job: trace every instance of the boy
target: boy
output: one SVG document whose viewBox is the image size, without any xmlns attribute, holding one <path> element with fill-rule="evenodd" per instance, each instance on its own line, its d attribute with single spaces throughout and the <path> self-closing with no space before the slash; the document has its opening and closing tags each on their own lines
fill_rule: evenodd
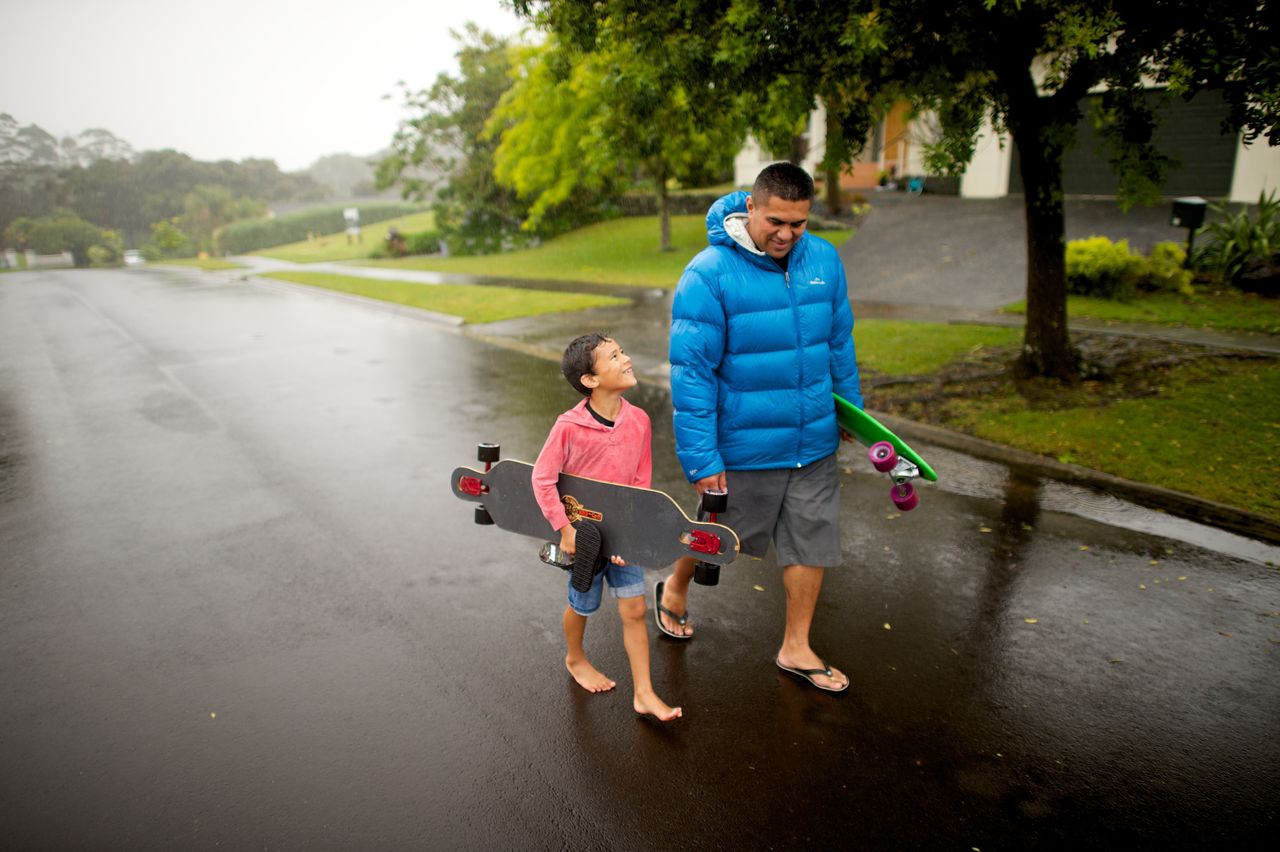
<svg viewBox="0 0 1280 852">
<path fill-rule="evenodd" d="M 574 339 L 565 350 L 561 370 L 571 385 L 588 399 L 558 417 L 534 466 L 532 479 L 535 496 L 551 527 L 560 533 L 560 548 L 571 557 L 576 548 L 576 534 L 558 497 L 557 482 L 561 472 L 632 486 L 649 487 L 651 478 L 650 421 L 645 411 L 624 401 L 622 394 L 637 384 L 631 361 L 615 340 L 601 334 L 587 334 Z M 634 679 L 633 706 L 636 712 L 668 722 L 682 715 L 681 708 L 671 708 L 656 695 L 651 684 L 643 570 L 613 556 L 603 572 L 595 576 L 589 591 L 581 593 L 569 585 L 567 606 L 562 619 L 567 648 L 566 667 L 580 686 L 592 693 L 612 690 L 617 684 L 596 669 L 586 657 L 583 642 L 587 619 L 600 606 L 605 580 L 618 600 L 624 643 Z"/>
</svg>

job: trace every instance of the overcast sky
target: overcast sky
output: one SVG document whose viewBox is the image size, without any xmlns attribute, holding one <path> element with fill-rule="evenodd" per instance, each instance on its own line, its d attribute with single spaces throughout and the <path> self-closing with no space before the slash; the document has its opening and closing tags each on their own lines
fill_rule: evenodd
<svg viewBox="0 0 1280 852">
<path fill-rule="evenodd" d="M 140 151 L 173 147 L 200 160 L 272 158 L 285 170 L 303 169 L 321 156 L 338 152 L 367 155 L 388 145 L 403 112 L 396 82 L 403 79 L 413 89 L 427 88 L 441 71 L 456 72 L 456 43 L 448 33 L 471 21 L 496 34 L 515 34 L 524 25 L 498 0 L 379 0 L 372 2 L 316 0 L 2 0 L 4 41 L 0 49 L 0 113 L 8 113 L 21 125 L 36 124 L 58 137 L 97 127 L 107 129 Z"/>
</svg>

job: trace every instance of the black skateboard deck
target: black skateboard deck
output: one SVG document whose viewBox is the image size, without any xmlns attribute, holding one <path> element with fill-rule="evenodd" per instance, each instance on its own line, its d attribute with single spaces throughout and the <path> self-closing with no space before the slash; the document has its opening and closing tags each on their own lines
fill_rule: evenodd
<svg viewBox="0 0 1280 852">
<path fill-rule="evenodd" d="M 739 550 L 738 538 L 731 528 L 717 523 L 692 521 L 666 492 L 562 474 L 557 487 L 571 522 L 580 518 L 595 522 L 603 534 L 607 556 L 617 555 L 630 564 L 658 569 L 686 556 L 717 566 L 732 563 Z M 450 487 L 458 498 L 483 505 L 477 509 L 477 522 L 494 524 L 508 531 L 545 540 L 557 537 L 539 507 L 532 491 L 532 464 L 505 458 L 484 471 L 463 467 L 453 470 Z"/>
</svg>

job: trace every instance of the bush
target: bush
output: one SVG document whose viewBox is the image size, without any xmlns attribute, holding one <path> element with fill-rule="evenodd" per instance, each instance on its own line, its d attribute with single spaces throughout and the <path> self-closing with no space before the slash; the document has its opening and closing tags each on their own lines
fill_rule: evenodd
<svg viewBox="0 0 1280 852">
<path fill-rule="evenodd" d="M 432 230 L 406 234 L 404 238 L 408 254 L 415 255 L 433 254 L 439 251 L 440 245 L 438 233 Z"/>
<path fill-rule="evenodd" d="M 1143 290 L 1157 292 L 1175 292 L 1185 296 L 1193 295 L 1192 281 L 1195 273 L 1184 267 L 1187 254 L 1180 243 L 1166 241 L 1158 244 L 1153 248 L 1149 261 L 1148 273 L 1138 284 Z"/>
<path fill-rule="evenodd" d="M 1203 248 L 1196 252 L 1193 261 L 1196 268 L 1213 273 L 1225 283 L 1236 284 L 1244 268 L 1273 262 L 1280 253 L 1280 202 L 1274 192 L 1260 194 L 1255 217 L 1246 208 L 1233 215 L 1223 206 L 1211 205 L 1210 210 L 1219 217 L 1203 229 L 1207 239 Z"/>
<path fill-rule="evenodd" d="M 90 260 L 89 249 L 93 246 L 103 244 L 106 240 L 103 229 L 83 220 L 71 213 L 63 212 L 51 216 L 42 217 L 31 222 L 27 236 L 29 249 L 39 254 L 56 254 L 63 251 L 71 251 L 76 267 L 88 266 Z"/>
<path fill-rule="evenodd" d="M 1066 248 L 1066 272 L 1068 293 L 1120 300 L 1131 299 L 1135 293 L 1136 282 L 1146 274 L 1146 259 L 1131 254 L 1126 239 L 1115 243 L 1103 236 L 1094 236 L 1086 239 L 1070 241 Z"/>
<path fill-rule="evenodd" d="M 312 209 L 269 219 L 243 220 L 230 224 L 220 236 L 220 244 L 230 254 L 240 254 L 306 240 L 310 234 L 327 234 L 343 232 L 347 228 L 343 213 L 345 206 L 332 206 Z M 391 202 L 358 206 L 361 225 L 367 225 L 422 211 L 423 206 Z"/>
</svg>

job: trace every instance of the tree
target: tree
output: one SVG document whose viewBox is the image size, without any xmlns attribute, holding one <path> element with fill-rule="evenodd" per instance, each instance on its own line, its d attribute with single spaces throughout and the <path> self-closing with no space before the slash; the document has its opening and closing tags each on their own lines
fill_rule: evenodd
<svg viewBox="0 0 1280 852">
<path fill-rule="evenodd" d="M 414 92 L 401 84 L 405 108 L 410 116 L 402 121 L 392 141 L 391 152 L 377 165 L 377 186 L 381 189 L 400 184 L 403 198 L 432 199 L 438 230 L 454 253 L 478 253 L 498 250 L 506 238 L 517 232 L 527 210 L 514 191 L 495 182 L 493 175 L 493 154 L 498 142 L 483 131 L 491 113 L 511 83 L 509 73 L 511 66 L 507 41 L 469 24 L 463 33 L 452 33 L 459 46 L 457 55 L 460 71 L 458 77 L 442 72 L 429 89 Z"/>
<path fill-rule="evenodd" d="M 161 257 L 174 256 L 188 244 L 188 237 L 177 224 L 177 217 L 172 220 L 161 220 L 153 223 L 151 227 L 153 243 Z"/>
<path fill-rule="evenodd" d="M 536 227 L 549 208 L 576 201 L 587 207 L 597 195 L 626 188 L 637 175 L 653 184 L 659 214 L 660 250 L 671 250 L 668 184 L 672 179 L 687 182 L 696 176 L 729 168 L 744 135 L 734 112 L 715 122 L 700 122 L 694 114 L 686 89 L 667 67 L 649 62 L 631 44 L 600 34 L 591 52 L 576 51 L 553 37 L 542 45 L 525 49 L 516 62 L 514 85 L 504 95 L 489 122 L 489 133 L 500 134 L 501 142 L 495 154 L 495 177 L 525 198 L 533 198 L 528 225 Z"/>
<path fill-rule="evenodd" d="M 47 217 L 42 217 L 31 222 L 26 235 L 29 249 L 40 254 L 54 254 L 66 251 L 71 252 L 76 266 L 80 267 L 90 265 L 89 249 L 93 246 L 111 241 L 101 227 L 85 221 L 69 211 L 64 210 Z"/>
<path fill-rule="evenodd" d="M 1148 84 L 1167 86 L 1171 95 L 1189 97 L 1204 88 L 1220 89 L 1231 105 L 1232 130 L 1243 130 L 1245 138 L 1280 142 L 1280 30 L 1274 5 L 1266 0 L 971 0 L 959 3 L 934 0 L 795 0 L 681 0 L 680 14 L 658 15 L 640 0 L 598 0 L 588 5 L 567 0 L 517 2 L 556 31 L 589 41 L 604 22 L 626 28 L 625 38 L 651 46 L 664 34 L 687 34 L 690 19 L 698 21 L 696 36 L 714 48 L 718 71 L 706 80 L 733 80 L 760 109 L 775 108 L 784 118 L 821 95 L 846 140 L 862 140 L 888 98 L 903 97 L 941 117 L 944 134 L 928 153 L 931 167 L 954 173 L 970 160 L 984 118 L 1009 131 L 1019 150 L 1025 197 L 1028 266 L 1026 335 L 1021 363 L 1028 372 L 1067 379 L 1076 376 L 1079 362 L 1067 336 L 1062 155 L 1073 143 L 1082 97 L 1099 87 L 1106 87 L 1100 113 L 1125 204 L 1157 197 L 1170 161 L 1151 145 L 1155 117 L 1142 95 Z"/>
</svg>

